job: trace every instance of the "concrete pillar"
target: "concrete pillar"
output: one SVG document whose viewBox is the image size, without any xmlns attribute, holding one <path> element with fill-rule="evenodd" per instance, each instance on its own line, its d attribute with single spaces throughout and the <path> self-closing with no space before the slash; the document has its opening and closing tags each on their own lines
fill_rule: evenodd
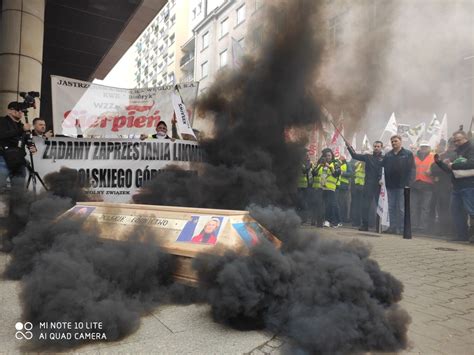
<svg viewBox="0 0 474 355">
<path fill-rule="evenodd" d="M 23 101 L 18 92 L 26 91 L 40 91 L 41 87 L 43 44 L 45 0 L 3 0 L 0 16 L 0 113 L 3 117 L 6 112 L 8 101 Z M 37 100 L 37 110 L 29 109 L 30 120 L 39 115 L 39 100 Z"/>
</svg>

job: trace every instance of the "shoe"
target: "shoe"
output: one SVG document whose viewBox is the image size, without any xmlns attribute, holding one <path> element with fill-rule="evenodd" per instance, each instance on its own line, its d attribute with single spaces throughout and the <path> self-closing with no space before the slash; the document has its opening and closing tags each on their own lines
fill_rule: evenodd
<svg viewBox="0 0 474 355">
<path fill-rule="evenodd" d="M 385 234 L 397 234 L 397 231 L 394 229 L 389 228 L 389 229 L 386 230 L 381 233 Z"/>
<path fill-rule="evenodd" d="M 331 228 L 339 228 L 339 225 L 337 224 L 330 224 Z"/>
<path fill-rule="evenodd" d="M 337 227 L 341 227 L 344 225 L 342 223 L 338 223 L 337 226 Z"/>
<path fill-rule="evenodd" d="M 357 229 L 360 231 L 368 231 L 369 230 L 368 226 L 361 226 Z"/>
<path fill-rule="evenodd" d="M 329 222 L 330 221 L 325 221 L 324 220 L 323 227 L 330 227 L 331 226 Z"/>
</svg>

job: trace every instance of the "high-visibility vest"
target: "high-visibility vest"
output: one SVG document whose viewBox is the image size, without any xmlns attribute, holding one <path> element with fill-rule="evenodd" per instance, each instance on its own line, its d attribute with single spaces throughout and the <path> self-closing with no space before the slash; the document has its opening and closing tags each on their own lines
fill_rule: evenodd
<svg viewBox="0 0 474 355">
<path fill-rule="evenodd" d="M 433 184 L 433 179 L 425 173 L 429 172 L 431 166 L 434 162 L 434 155 L 430 152 L 425 158 L 424 160 L 419 159 L 418 156 L 415 156 L 416 173 L 416 177 L 415 180 L 425 182 L 429 184 Z"/>
<path fill-rule="evenodd" d="M 318 172 L 315 176 L 314 174 L 312 186 L 315 189 L 319 189 L 321 188 L 319 170 Z M 312 170 L 316 170 L 320 168 L 320 164 L 316 164 L 312 169 Z"/>
<path fill-rule="evenodd" d="M 335 191 L 336 189 L 338 179 L 332 175 L 332 172 L 330 168 L 326 167 L 321 167 L 318 171 L 315 180 L 318 179 L 318 181 L 320 188 L 327 190 Z M 330 165 L 334 171 L 335 168 L 335 163 L 331 161 Z"/>
<path fill-rule="evenodd" d="M 361 161 L 357 161 L 355 164 L 355 184 L 358 185 L 363 186 L 365 182 L 365 163 Z"/>
<path fill-rule="evenodd" d="M 308 170 L 306 166 L 303 163 L 300 176 L 298 182 L 298 188 L 305 188 L 309 187 L 308 180 Z M 309 168 L 309 172 L 311 172 L 311 165 Z"/>
<path fill-rule="evenodd" d="M 347 163 L 345 162 L 343 162 L 340 167 L 341 169 L 341 176 L 339 178 L 339 182 L 338 180 L 339 185 L 342 184 L 349 184 L 349 179 L 346 177 L 342 176 L 342 174 L 347 172 Z"/>
</svg>

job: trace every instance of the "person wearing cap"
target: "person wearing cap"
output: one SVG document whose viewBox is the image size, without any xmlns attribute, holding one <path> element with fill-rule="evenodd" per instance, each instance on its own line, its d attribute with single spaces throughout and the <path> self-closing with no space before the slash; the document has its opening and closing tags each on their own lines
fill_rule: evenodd
<svg viewBox="0 0 474 355">
<path fill-rule="evenodd" d="M 21 109 L 21 104 L 18 102 L 10 102 L 8 105 L 7 115 L 0 118 L 0 191 L 6 188 L 7 184 L 7 179 L 10 178 L 11 187 L 23 187 L 26 173 L 25 164 L 21 164 L 12 168 L 12 164 L 8 164 L 9 158 L 5 159 L 5 155 L 10 156 L 13 151 L 18 152 L 20 158 L 27 154 L 24 150 L 24 145 L 26 137 L 24 133 L 31 131 L 32 127 L 29 123 L 24 123 L 21 121 L 23 117 L 23 112 Z M 29 148 L 32 153 L 36 153 L 36 148 L 33 145 Z"/>
<path fill-rule="evenodd" d="M 431 151 L 431 145 L 426 141 L 420 142 L 419 147 L 414 158 L 416 170 L 415 180 L 411 185 L 411 205 L 412 217 L 411 222 L 413 230 L 418 230 L 421 232 L 428 232 L 431 201 L 433 196 L 433 187 L 434 182 L 431 173 L 431 166 L 434 162 L 434 155 Z"/>
</svg>

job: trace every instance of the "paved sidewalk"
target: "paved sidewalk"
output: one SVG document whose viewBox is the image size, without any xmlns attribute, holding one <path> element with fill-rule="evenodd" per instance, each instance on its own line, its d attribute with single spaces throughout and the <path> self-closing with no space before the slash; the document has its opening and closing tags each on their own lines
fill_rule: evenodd
<svg viewBox="0 0 474 355">
<path fill-rule="evenodd" d="M 409 329 L 411 348 L 402 353 L 409 354 L 474 354 L 474 245 L 417 237 L 411 240 L 403 240 L 401 236 L 374 234 L 341 228 L 318 230 L 323 237 L 347 240 L 355 238 L 368 242 L 373 246 L 372 257 L 379 262 L 383 270 L 390 272 L 405 284 L 404 298 L 400 304 L 410 313 L 413 321 Z M 159 307 L 151 314 L 143 318 L 141 326 L 136 333 L 117 343 L 94 343 L 74 350 L 74 353 L 97 353 L 106 354 L 127 353 L 194 354 L 277 354 L 286 346 L 281 339 L 265 332 L 242 332 L 227 328 L 213 322 L 209 314 L 209 307 L 202 305 Z M 20 283 L 11 281 L 1 281 L 0 286 L 0 353 L 19 353 L 22 340 L 15 340 L 15 323 L 21 320 L 21 311 L 18 298 Z M 4 268 L 8 257 L 0 252 L 0 271 Z"/>
</svg>

